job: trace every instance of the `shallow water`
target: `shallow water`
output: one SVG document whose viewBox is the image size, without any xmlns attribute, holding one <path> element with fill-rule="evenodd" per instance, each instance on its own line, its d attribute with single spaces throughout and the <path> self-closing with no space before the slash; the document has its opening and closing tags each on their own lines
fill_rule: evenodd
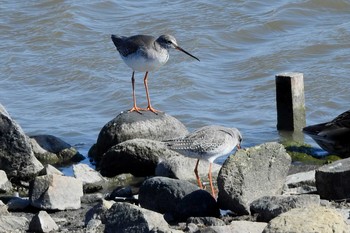
<svg viewBox="0 0 350 233">
<path fill-rule="evenodd" d="M 280 139 L 276 127 L 276 116 L 274 76 L 279 73 L 291 71 L 304 73 L 305 90 L 308 125 L 328 121 L 349 108 L 350 39 L 350 1 L 305 0 L 301 1 L 277 0 L 266 3 L 259 1 L 227 1 L 215 2 L 204 0 L 194 3 L 187 1 L 160 2 L 151 0 L 139 2 L 123 1 L 88 1 L 84 2 L 56 0 L 46 1 L 15 1 L 2 0 L 0 6 L 0 29 L 1 33 L 0 54 L 0 101 L 28 135 L 39 134 L 53 134 L 74 145 L 84 154 L 95 141 L 102 126 L 122 111 L 132 107 L 131 87 L 131 71 L 123 62 L 110 39 L 110 34 L 126 35 L 149 34 L 156 36 L 167 33 L 175 36 L 180 46 L 199 58 L 200 63 L 182 53 L 171 51 L 170 61 L 158 71 L 150 73 L 149 80 L 150 93 L 153 106 L 177 118 L 185 124 L 191 131 L 204 125 L 217 124 L 239 128 L 243 135 L 245 147 Z M 139 106 L 146 106 L 146 102 L 141 73 L 136 73 L 136 90 Z M 315 144 L 307 137 L 307 142 Z"/>
</svg>

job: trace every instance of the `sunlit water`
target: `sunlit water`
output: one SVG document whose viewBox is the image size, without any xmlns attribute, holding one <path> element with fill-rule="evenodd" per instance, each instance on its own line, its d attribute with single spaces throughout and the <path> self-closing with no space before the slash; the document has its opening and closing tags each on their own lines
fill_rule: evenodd
<svg viewBox="0 0 350 233">
<path fill-rule="evenodd" d="M 126 35 L 149 34 L 156 36 L 167 33 L 175 36 L 180 46 L 199 58 L 199 62 L 180 52 L 171 51 L 169 62 L 158 71 L 150 73 L 149 84 L 153 106 L 179 119 L 192 131 L 201 126 L 215 124 L 239 128 L 243 135 L 245 147 L 280 139 L 276 126 L 276 113 L 274 76 L 279 73 L 289 71 L 304 73 L 307 125 L 328 121 L 349 108 L 350 90 L 350 5 L 349 1 L 308 0 L 302 1 L 277 0 L 273 1 L 214 1 L 205 0 L 193 2 L 189 1 L 115 1 L 21 1 L 17 2 L 2 0 L 0 4 L 0 29 L 1 33 L 0 54 L 0 101 L 28 135 L 41 134 L 53 134 L 74 145 L 85 155 L 90 147 L 95 142 L 100 129 L 120 112 L 132 107 L 131 84 L 131 70 L 123 62 L 110 39 L 110 34 Z M 146 102 L 141 73 L 136 73 L 136 89 L 139 106 L 146 107 Z M 307 138 L 307 142 L 312 143 L 311 139 Z"/>
</svg>

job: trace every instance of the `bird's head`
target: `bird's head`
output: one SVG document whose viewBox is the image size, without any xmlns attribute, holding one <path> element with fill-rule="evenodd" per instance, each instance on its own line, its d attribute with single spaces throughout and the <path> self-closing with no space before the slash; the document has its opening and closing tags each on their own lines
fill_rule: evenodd
<svg viewBox="0 0 350 233">
<path fill-rule="evenodd" d="M 186 51 L 179 46 L 178 45 L 176 40 L 174 36 L 170 35 L 161 35 L 157 40 L 157 41 L 160 45 L 161 46 L 167 50 L 171 48 L 178 50 L 186 54 L 199 61 L 200 61 L 199 59 Z"/>
</svg>

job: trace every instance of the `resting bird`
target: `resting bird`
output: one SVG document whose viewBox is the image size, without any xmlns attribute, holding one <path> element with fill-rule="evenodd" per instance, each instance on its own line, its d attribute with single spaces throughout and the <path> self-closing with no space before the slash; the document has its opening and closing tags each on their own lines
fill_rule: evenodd
<svg viewBox="0 0 350 233">
<path fill-rule="evenodd" d="M 234 128 L 229 128 L 213 125 L 215 126 L 206 126 L 199 129 L 189 134 L 183 138 L 171 140 L 166 141 L 168 148 L 177 152 L 185 156 L 193 158 L 197 158 L 197 162 L 194 170 L 199 187 L 203 190 L 203 187 L 198 174 L 198 168 L 199 160 L 206 160 L 210 162 L 208 175 L 211 189 L 213 197 L 215 198 L 215 192 L 212 181 L 212 173 L 211 175 L 212 164 L 215 159 L 221 156 L 226 155 L 233 151 L 234 147 L 240 148 L 242 140 L 242 136 L 238 129 Z"/>
<path fill-rule="evenodd" d="M 350 157 L 350 110 L 341 114 L 329 122 L 308 126 L 303 129 L 303 133 L 307 134 L 317 142 L 319 146 L 330 153 L 337 154 L 346 157 Z"/>
</svg>

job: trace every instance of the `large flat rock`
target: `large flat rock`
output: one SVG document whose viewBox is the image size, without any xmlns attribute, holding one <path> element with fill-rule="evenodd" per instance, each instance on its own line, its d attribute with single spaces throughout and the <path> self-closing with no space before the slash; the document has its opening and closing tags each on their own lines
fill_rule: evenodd
<svg viewBox="0 0 350 233">
<path fill-rule="evenodd" d="M 277 195 L 281 193 L 291 162 L 291 157 L 287 154 L 283 145 L 276 143 L 267 143 L 251 148 L 238 150 L 235 155 L 227 158 L 222 167 L 218 177 L 218 189 L 219 187 L 218 203 L 222 209 L 229 209 L 236 213 L 244 215 L 250 213 L 250 203 L 259 198 L 264 196 Z"/>
</svg>

